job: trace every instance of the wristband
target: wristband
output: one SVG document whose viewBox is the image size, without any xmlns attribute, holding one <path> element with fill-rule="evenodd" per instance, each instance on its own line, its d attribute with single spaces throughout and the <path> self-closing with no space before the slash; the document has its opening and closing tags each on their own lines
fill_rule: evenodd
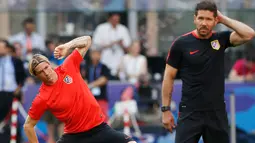
<svg viewBox="0 0 255 143">
<path fill-rule="evenodd" d="M 171 107 L 169 106 L 162 106 L 161 109 L 162 112 L 169 111 L 171 110 Z"/>
</svg>

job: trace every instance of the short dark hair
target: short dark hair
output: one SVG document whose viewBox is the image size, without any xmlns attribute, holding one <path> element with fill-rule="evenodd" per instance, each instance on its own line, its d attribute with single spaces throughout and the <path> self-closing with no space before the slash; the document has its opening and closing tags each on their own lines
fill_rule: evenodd
<svg viewBox="0 0 255 143">
<path fill-rule="evenodd" d="M 25 26 L 25 24 L 34 24 L 34 19 L 31 17 L 27 17 L 29 18 L 24 19 L 22 23 L 23 26 Z"/>
<path fill-rule="evenodd" d="M 5 39 L 0 39 L 0 44 L 1 42 L 5 44 L 5 48 L 7 48 L 11 50 L 12 52 L 16 52 L 15 47 L 11 44 Z"/>
<path fill-rule="evenodd" d="M 120 13 L 118 12 L 109 12 L 108 14 L 108 18 L 110 18 L 114 15 L 119 15 L 120 17 Z"/>
<path fill-rule="evenodd" d="M 9 47 L 10 43 L 5 39 L 0 39 L 0 42 L 4 43 L 6 47 Z"/>
<path fill-rule="evenodd" d="M 45 43 L 46 46 L 50 45 L 48 44 L 52 44 L 55 43 L 51 40 L 46 40 Z"/>
<path fill-rule="evenodd" d="M 213 12 L 215 17 L 217 16 L 217 7 L 215 3 L 215 2 L 207 0 L 203 0 L 205 1 L 202 1 L 198 3 L 197 4 L 195 10 L 195 15 L 197 15 L 199 10 L 207 10 Z"/>
<path fill-rule="evenodd" d="M 255 55 L 254 57 L 255 52 L 255 48 L 254 48 L 252 43 L 250 42 L 251 43 L 247 43 L 246 47 L 244 49 L 244 56 L 247 61 L 250 61 L 255 62 Z"/>
<path fill-rule="evenodd" d="M 11 44 L 9 44 L 7 48 L 10 49 L 11 52 L 13 53 L 17 52 L 16 51 L 15 47 Z"/>
</svg>

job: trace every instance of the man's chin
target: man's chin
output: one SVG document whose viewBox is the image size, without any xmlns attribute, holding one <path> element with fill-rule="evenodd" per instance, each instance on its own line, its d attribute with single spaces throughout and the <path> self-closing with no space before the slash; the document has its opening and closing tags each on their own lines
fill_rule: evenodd
<svg viewBox="0 0 255 143">
<path fill-rule="evenodd" d="M 208 32 L 204 33 L 206 32 L 200 32 L 198 33 L 200 37 L 205 37 L 209 36 L 210 33 L 206 33 Z"/>
</svg>

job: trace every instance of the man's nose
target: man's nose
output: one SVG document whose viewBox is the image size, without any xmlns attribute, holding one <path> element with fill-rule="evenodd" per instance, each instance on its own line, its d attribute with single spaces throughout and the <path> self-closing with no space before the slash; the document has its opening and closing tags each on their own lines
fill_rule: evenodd
<svg viewBox="0 0 255 143">
<path fill-rule="evenodd" d="M 44 74 L 47 76 L 50 74 L 46 71 L 48 70 L 43 70 Z"/>
<path fill-rule="evenodd" d="M 206 25 L 206 21 L 204 19 L 201 23 L 201 25 Z"/>
</svg>

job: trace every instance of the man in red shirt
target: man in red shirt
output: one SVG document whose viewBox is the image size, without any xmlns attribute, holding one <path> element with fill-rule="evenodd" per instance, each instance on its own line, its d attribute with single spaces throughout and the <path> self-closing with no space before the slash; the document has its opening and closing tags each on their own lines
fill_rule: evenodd
<svg viewBox="0 0 255 143">
<path fill-rule="evenodd" d="M 39 54 L 34 55 L 29 64 L 29 68 L 30 74 L 35 76 L 43 82 L 36 97 L 33 102 L 29 111 L 28 116 L 24 125 L 24 129 L 30 143 L 38 143 L 34 127 L 44 112 L 44 111 L 49 110 L 56 118 L 65 123 L 64 134 L 58 141 L 58 143 L 84 143 L 82 142 L 91 143 L 107 143 L 111 142 L 126 143 L 136 143 L 131 138 L 110 128 L 104 121 L 104 116 L 100 107 L 84 81 L 80 73 L 80 63 L 82 62 L 83 58 L 91 44 L 91 39 L 88 35 L 87 36 L 79 37 L 65 44 L 55 47 L 54 56 L 59 59 L 67 57 L 63 64 L 54 70 L 51 66 L 49 60 L 45 57 Z M 68 56 L 67 56 L 68 52 L 71 49 L 76 49 Z"/>
<path fill-rule="evenodd" d="M 253 47 L 249 47 L 244 50 L 245 58 L 237 60 L 231 70 L 229 74 L 229 79 L 233 81 L 254 81 L 255 79 L 255 55 L 254 57 L 255 52 L 255 48 Z"/>
</svg>

